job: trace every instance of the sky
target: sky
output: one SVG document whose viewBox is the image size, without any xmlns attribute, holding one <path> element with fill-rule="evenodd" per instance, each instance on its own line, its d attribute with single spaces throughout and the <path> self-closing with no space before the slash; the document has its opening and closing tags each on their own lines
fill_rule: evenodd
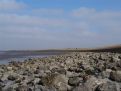
<svg viewBox="0 0 121 91">
<path fill-rule="evenodd" d="M 86 48 L 99 47 L 103 46 L 121 44 L 121 0 L 0 0 L 0 50 L 32 50 L 45 49 L 66 48 Z"/>
</svg>

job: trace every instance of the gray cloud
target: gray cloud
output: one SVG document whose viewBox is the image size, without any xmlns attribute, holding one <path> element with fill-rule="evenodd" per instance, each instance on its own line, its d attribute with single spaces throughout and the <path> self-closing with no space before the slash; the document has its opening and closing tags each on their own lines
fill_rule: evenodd
<svg viewBox="0 0 121 91">
<path fill-rule="evenodd" d="M 47 18 L 37 17 L 38 16 L 25 15 L 11 14 L 0 14 L 0 19 L 1 19 L 0 23 L 3 24 L 7 24 L 11 25 L 15 24 L 13 25 L 18 25 L 33 26 L 45 26 L 43 25 L 54 27 L 59 26 L 57 27 L 61 26 L 64 26 L 66 22 L 66 20 L 62 19 L 56 19 L 52 18 L 54 19 Z"/>
<path fill-rule="evenodd" d="M 41 8 L 37 9 L 39 8 L 31 10 L 34 12 L 32 13 L 43 15 L 62 15 L 64 13 L 63 9 L 51 9 Z"/>
<path fill-rule="evenodd" d="M 5 11 L 12 10 L 16 10 L 21 9 L 27 7 L 27 5 L 21 2 L 17 2 L 16 0 L 0 0 L 0 11 Z"/>
<path fill-rule="evenodd" d="M 16 13 L 12 14 L 8 13 L 0 13 L 0 39 L 1 47 L 0 49 L 35 49 L 52 48 L 81 47 L 92 47 L 110 44 L 114 44 L 119 43 L 121 42 L 121 36 L 120 38 L 121 30 L 121 12 L 119 11 L 96 11 L 98 10 L 91 8 L 93 9 L 83 7 L 83 8 L 76 9 L 71 11 L 72 12 L 66 12 L 66 16 L 64 14 L 63 17 L 59 18 L 53 17 L 49 17 L 50 14 L 47 12 L 53 13 L 53 16 L 57 15 L 60 11 L 60 13 L 65 13 L 63 10 L 51 9 L 38 9 L 36 14 L 32 15 L 26 14 L 21 14 L 21 15 Z M 43 17 L 38 15 L 39 12 L 44 13 L 49 16 Z M 15 0 L 13 0 L 14 3 Z"/>
<path fill-rule="evenodd" d="M 70 14 L 77 19 L 78 19 L 78 22 L 85 22 L 89 28 L 89 30 L 95 30 L 95 32 L 103 33 L 103 36 L 105 33 L 107 37 L 108 35 L 112 34 L 116 34 L 121 32 L 121 11 L 96 11 L 95 9 L 85 8 L 79 8 L 81 9 L 73 10 L 74 11 Z"/>
<path fill-rule="evenodd" d="M 73 10 L 71 11 L 73 12 L 71 12 L 73 16 L 77 17 L 81 17 L 88 16 L 95 13 L 97 11 L 93 8 L 89 9 L 90 8 L 82 7 L 81 8 Z"/>
</svg>

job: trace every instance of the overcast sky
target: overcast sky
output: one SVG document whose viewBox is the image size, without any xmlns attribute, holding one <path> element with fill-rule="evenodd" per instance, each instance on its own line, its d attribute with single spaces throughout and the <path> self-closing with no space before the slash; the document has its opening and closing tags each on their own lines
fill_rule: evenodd
<svg viewBox="0 0 121 91">
<path fill-rule="evenodd" d="M 23 50 L 32 49 L 42 49 L 61 48 L 78 48 L 95 47 L 109 45 L 121 44 L 121 0 L 0 0 L 0 50 L 20 50 L 25 49 Z"/>
</svg>

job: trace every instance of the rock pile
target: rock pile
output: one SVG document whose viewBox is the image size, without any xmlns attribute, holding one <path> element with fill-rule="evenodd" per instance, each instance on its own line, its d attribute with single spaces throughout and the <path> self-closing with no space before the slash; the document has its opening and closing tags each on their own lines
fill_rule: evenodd
<svg viewBox="0 0 121 91">
<path fill-rule="evenodd" d="M 100 53 L 88 52 L 80 52 L 76 53 L 73 53 L 55 56 L 41 58 L 31 59 L 26 60 L 23 62 L 17 62 L 13 61 L 8 64 L 10 65 L 0 65 L 0 91 L 121 91 L 121 54 L 117 53 L 110 53 L 104 52 Z"/>
</svg>

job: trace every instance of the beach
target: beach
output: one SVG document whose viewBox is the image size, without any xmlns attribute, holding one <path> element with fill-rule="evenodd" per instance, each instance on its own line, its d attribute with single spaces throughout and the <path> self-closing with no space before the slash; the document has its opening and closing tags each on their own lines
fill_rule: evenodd
<svg viewBox="0 0 121 91">
<path fill-rule="evenodd" d="M 18 62 L 14 61 L 11 62 L 7 65 L 0 65 L 0 91 L 120 91 L 121 87 L 121 55 L 120 53 L 102 52 L 72 52 L 68 53 L 59 55 L 55 55 L 41 58 L 33 58 L 27 59 L 22 62 Z"/>
</svg>

